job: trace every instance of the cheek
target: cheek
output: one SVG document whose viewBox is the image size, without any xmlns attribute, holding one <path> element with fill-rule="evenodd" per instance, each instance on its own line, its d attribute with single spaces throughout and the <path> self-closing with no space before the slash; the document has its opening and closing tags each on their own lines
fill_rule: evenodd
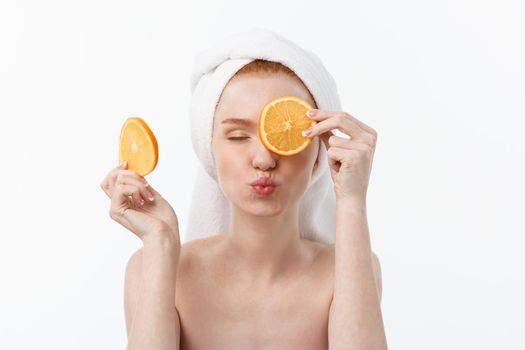
<svg viewBox="0 0 525 350">
<path fill-rule="evenodd" d="M 319 144 L 316 142 L 312 142 L 306 150 L 290 158 L 285 170 L 287 181 L 294 182 L 294 187 L 299 191 L 304 191 L 307 187 L 311 177 L 318 154 L 318 150 Z"/>
<path fill-rule="evenodd" d="M 290 185 L 290 189 L 293 189 L 298 192 L 302 191 L 308 184 L 312 172 L 316 154 L 306 154 L 309 152 L 305 151 L 300 154 L 290 157 L 290 159 L 282 159 L 280 165 L 280 172 L 283 179 L 285 181 Z"/>
<path fill-rule="evenodd" d="M 218 175 L 226 181 L 230 181 L 232 180 L 237 181 L 241 180 L 240 178 L 246 171 L 246 167 L 245 162 L 244 155 L 238 152 L 238 150 L 233 149 L 227 145 L 216 144 L 214 155 Z"/>
<path fill-rule="evenodd" d="M 319 145 L 318 141 L 314 139 L 306 149 L 302 152 L 294 156 L 294 162 L 295 161 L 300 164 L 300 166 L 306 170 L 307 169 L 311 169 L 313 166 L 317 158 L 319 150 Z"/>
<path fill-rule="evenodd" d="M 218 173 L 222 174 L 226 174 L 231 173 L 235 171 L 235 164 L 236 162 L 235 157 L 228 156 L 224 154 L 217 154 L 215 157 L 216 164 Z"/>
</svg>

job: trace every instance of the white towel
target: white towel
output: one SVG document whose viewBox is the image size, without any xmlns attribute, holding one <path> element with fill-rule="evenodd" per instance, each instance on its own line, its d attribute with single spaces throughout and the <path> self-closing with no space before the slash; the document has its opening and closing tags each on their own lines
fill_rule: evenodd
<svg viewBox="0 0 525 350">
<path fill-rule="evenodd" d="M 256 27 L 227 37 L 206 50 L 199 52 L 195 59 L 191 79 L 191 88 L 192 94 L 189 111 L 192 143 L 195 152 L 202 165 L 197 170 L 190 211 L 186 228 L 181 237 L 182 242 L 225 232 L 229 226 L 231 215 L 230 203 L 219 187 L 214 159 L 211 148 L 213 120 L 215 109 L 222 91 L 231 77 L 241 68 L 255 59 L 262 59 L 279 62 L 293 70 L 310 91 L 319 109 L 338 111 L 341 107 L 335 80 L 325 68 L 318 56 L 276 33 L 270 30 Z M 335 194 L 328 164 L 325 144 L 319 140 L 320 147 L 318 160 L 319 164 L 312 176 L 306 192 L 302 198 L 299 209 L 299 223 L 300 237 L 329 244 L 335 243 Z"/>
</svg>

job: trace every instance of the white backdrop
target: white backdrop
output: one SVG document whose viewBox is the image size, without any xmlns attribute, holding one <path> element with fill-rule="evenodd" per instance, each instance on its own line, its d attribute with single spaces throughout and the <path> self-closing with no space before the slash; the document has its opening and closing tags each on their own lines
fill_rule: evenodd
<svg viewBox="0 0 525 350">
<path fill-rule="evenodd" d="M 267 1 L 249 4 L 244 1 L 71 1 L 1 0 L 0 5 L 0 76 L 1 160 L 0 349 L 123 349 L 126 343 L 123 297 L 124 270 L 129 256 L 141 246 L 140 240 L 109 217 L 109 200 L 98 186 L 109 170 L 117 165 L 119 128 L 128 116 L 144 117 L 158 138 L 160 154 L 158 167 L 146 178 L 173 206 L 178 215 L 183 239 L 197 161 L 191 145 L 187 110 L 190 96 L 189 76 L 195 54 L 218 38 L 253 25 L 269 28 L 316 52 L 337 81 L 344 110 L 376 129 L 379 135 L 368 193 L 368 216 L 373 248 L 381 260 L 383 275 L 383 314 L 389 349 L 524 349 L 525 279 L 524 168 L 525 88 L 525 7 L 521 1 L 450 0 L 446 1 Z"/>
</svg>

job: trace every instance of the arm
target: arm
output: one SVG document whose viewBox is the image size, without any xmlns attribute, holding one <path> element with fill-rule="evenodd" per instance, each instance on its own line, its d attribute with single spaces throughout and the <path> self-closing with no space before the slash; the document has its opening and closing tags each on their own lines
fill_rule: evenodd
<svg viewBox="0 0 525 350">
<path fill-rule="evenodd" d="M 381 286 L 379 274 L 374 274 L 374 264 L 379 270 L 379 264 L 371 250 L 366 213 L 366 200 L 338 200 L 336 206 L 335 278 L 334 294 L 329 314 L 329 349 L 387 349 L 386 339 L 380 305 Z"/>
<path fill-rule="evenodd" d="M 372 263 L 374 274 L 376 285 L 378 292 L 379 301 L 381 304 L 382 294 L 382 285 L 381 268 L 379 260 L 377 256 L 373 251 L 372 254 Z"/>
<path fill-rule="evenodd" d="M 180 251 L 180 243 L 174 239 L 172 233 L 153 235 L 144 240 L 144 246 L 132 255 L 126 268 L 125 283 L 125 306 L 126 324 L 128 336 L 128 344 L 127 349 L 179 349 L 180 343 L 180 321 L 175 305 L 176 274 Z"/>
</svg>

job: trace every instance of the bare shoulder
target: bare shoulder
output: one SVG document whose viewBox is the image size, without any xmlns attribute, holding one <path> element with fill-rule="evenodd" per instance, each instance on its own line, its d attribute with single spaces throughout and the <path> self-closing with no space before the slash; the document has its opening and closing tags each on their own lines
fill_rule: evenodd
<svg viewBox="0 0 525 350">
<path fill-rule="evenodd" d="M 311 253 L 313 258 L 313 264 L 320 272 L 328 277 L 333 276 L 334 268 L 334 256 L 335 258 L 334 249 L 334 245 L 311 240 L 304 239 L 303 241 L 306 245 Z"/>
<path fill-rule="evenodd" d="M 312 245 L 313 249 L 315 249 L 316 255 L 316 260 L 320 261 L 324 263 L 331 264 L 333 266 L 335 255 L 335 245 L 333 244 L 328 244 L 320 242 L 314 241 L 309 241 Z"/>
<path fill-rule="evenodd" d="M 212 249 L 216 246 L 216 243 L 221 239 L 220 234 L 215 234 L 215 235 L 194 239 L 181 244 L 181 247 L 179 261 L 178 274 L 187 273 L 200 267 L 205 263 L 207 259 L 211 254 Z"/>
<path fill-rule="evenodd" d="M 209 249 L 213 248 L 218 241 L 222 238 L 221 234 L 217 234 L 209 236 L 195 239 L 186 242 L 181 245 L 181 258 L 183 254 L 187 257 L 191 257 L 195 259 L 200 257 L 205 256 Z"/>
<path fill-rule="evenodd" d="M 200 238 L 193 239 L 186 242 L 181 245 L 181 246 L 190 247 L 194 248 L 198 246 L 206 246 L 212 244 L 216 242 L 222 238 L 222 234 L 221 233 L 217 233 L 212 235 Z"/>
</svg>

